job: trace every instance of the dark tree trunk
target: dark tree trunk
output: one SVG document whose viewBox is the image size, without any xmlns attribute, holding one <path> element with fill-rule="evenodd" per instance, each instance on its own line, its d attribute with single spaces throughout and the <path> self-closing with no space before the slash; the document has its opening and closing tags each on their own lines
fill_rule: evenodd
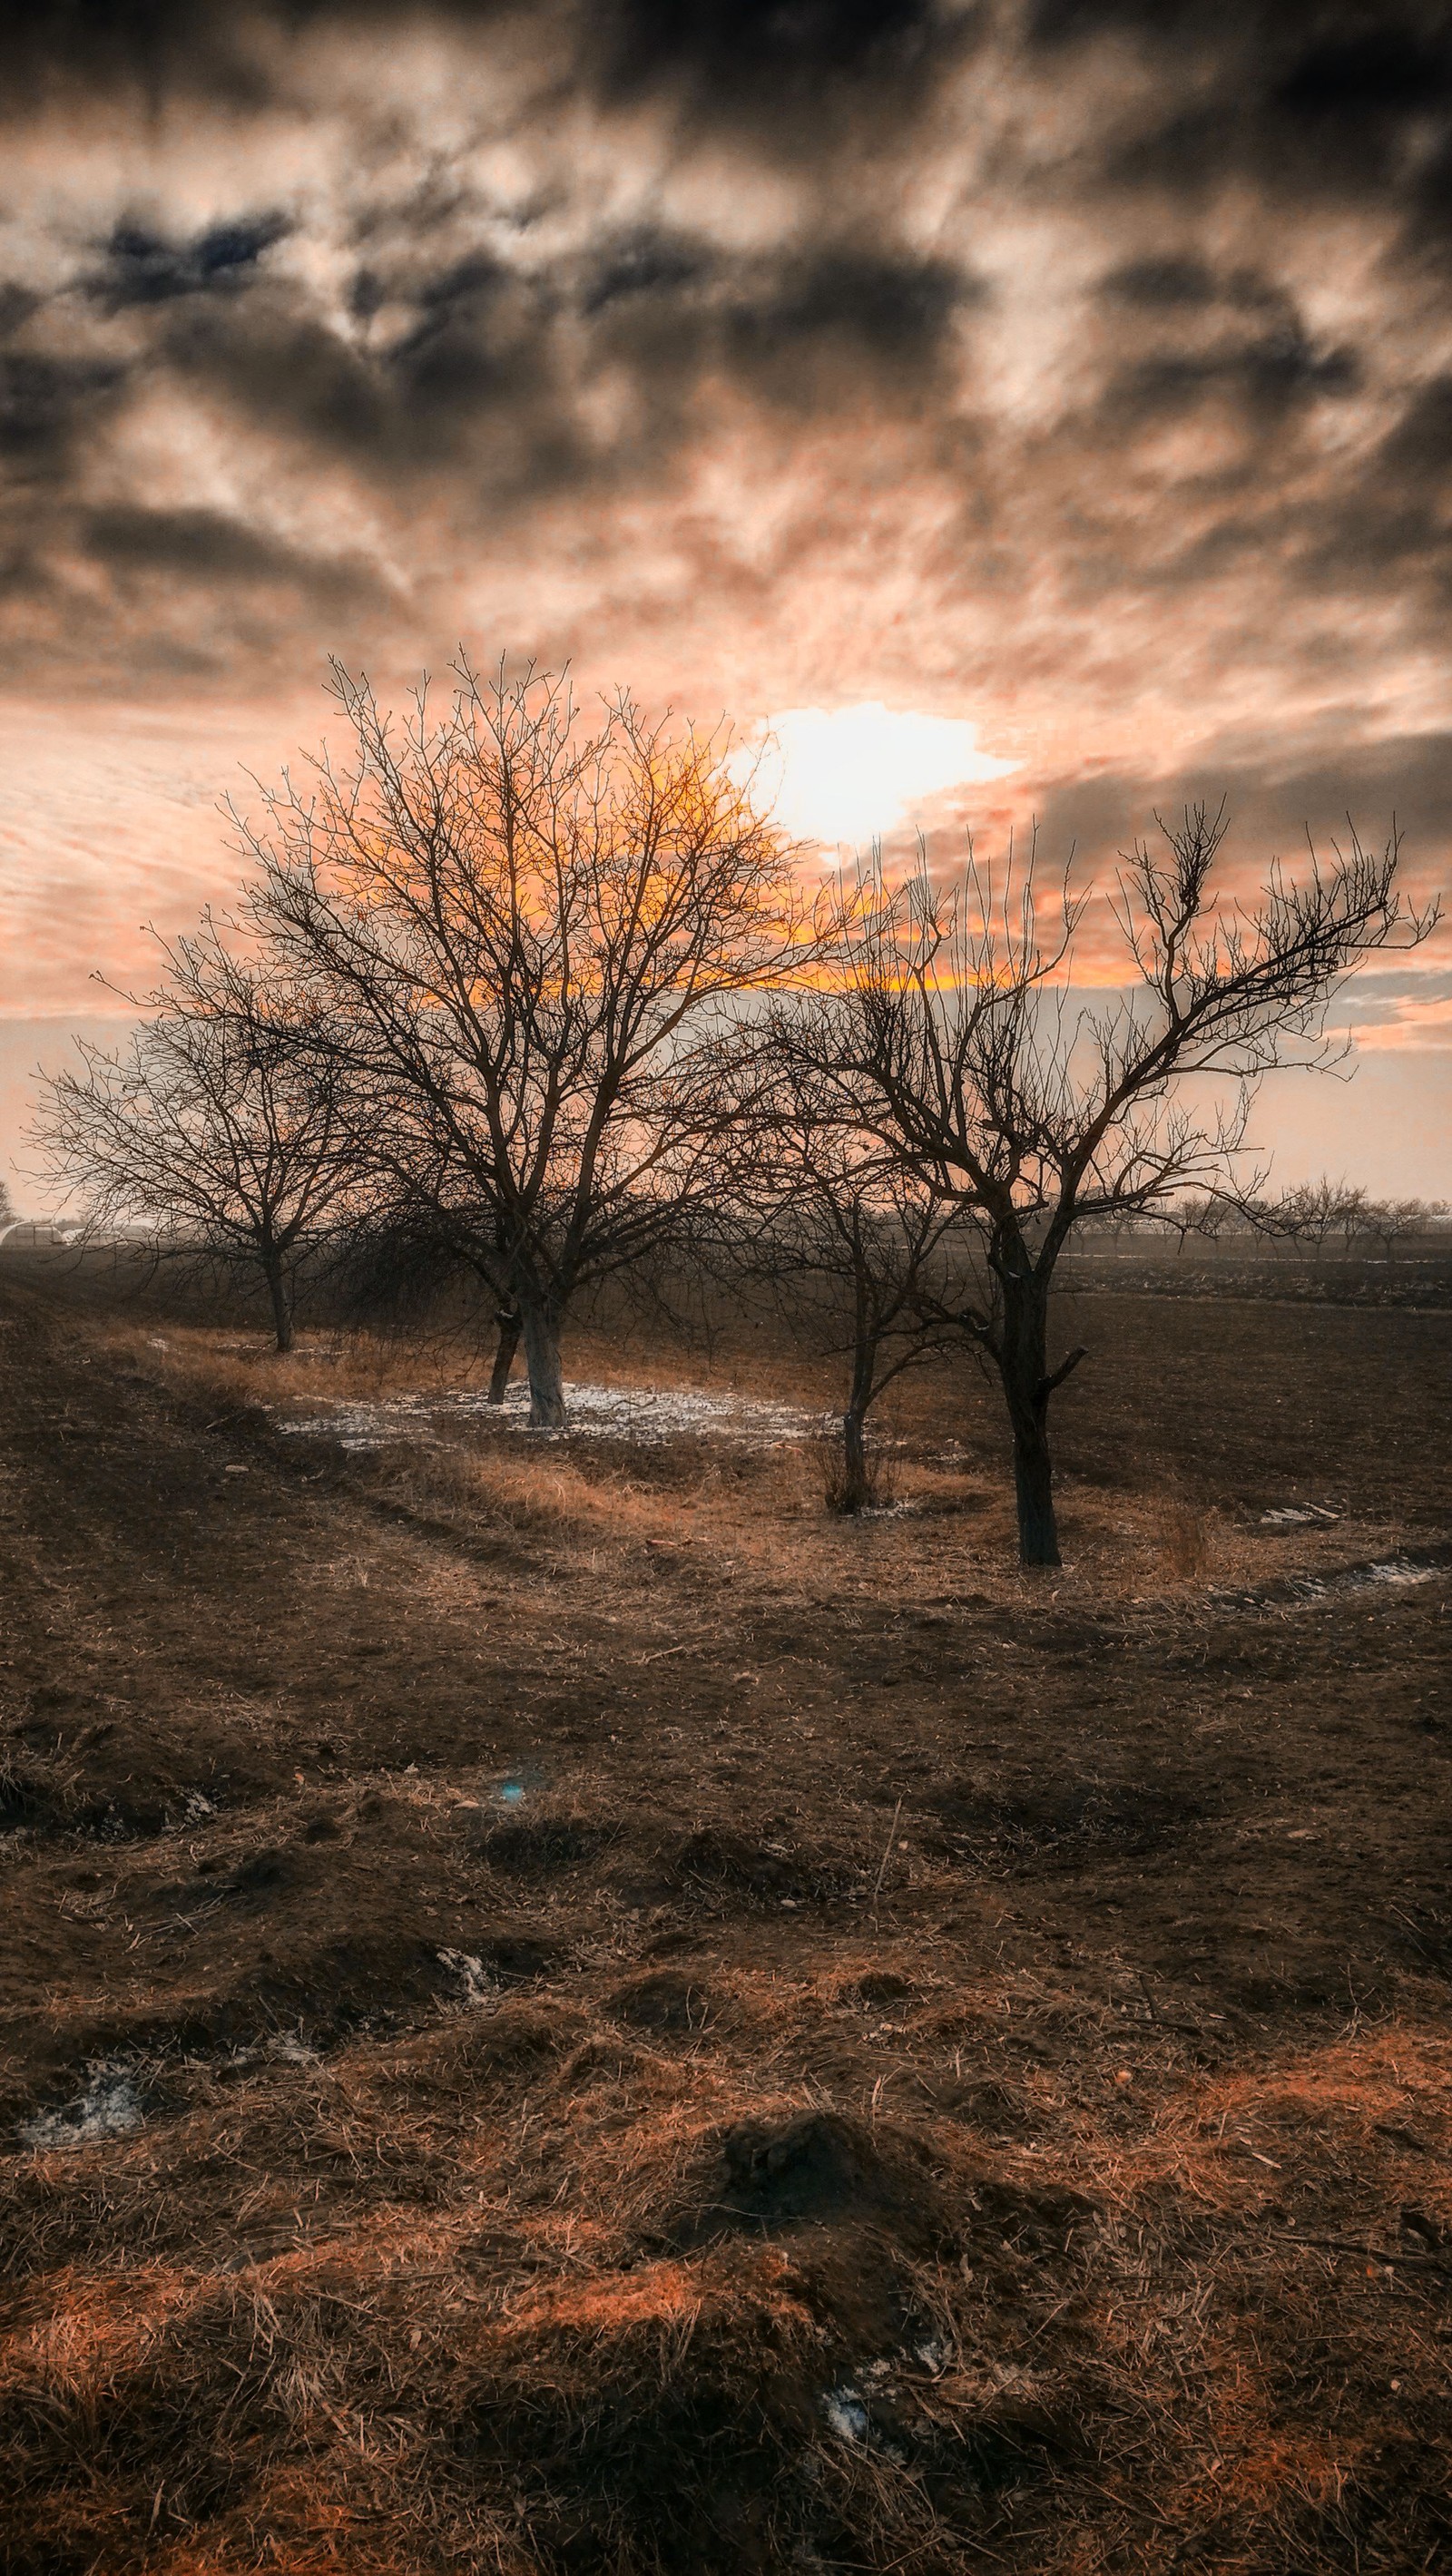
<svg viewBox="0 0 1452 2576">
<path fill-rule="evenodd" d="M 871 1491 L 866 1459 L 864 1408 L 853 1402 L 843 1415 L 844 1473 L 840 1508 L 844 1514 L 860 1513 L 870 1501 Z"/>
<path fill-rule="evenodd" d="M 492 1407 L 502 1404 L 508 1385 L 521 1334 L 522 1317 L 517 1306 L 500 1310 L 496 1318 L 499 1334 L 487 1400 Z"/>
<path fill-rule="evenodd" d="M 290 1352 L 294 1342 L 293 1312 L 283 1265 L 279 1259 L 268 1255 L 263 1264 L 272 1308 L 277 1352 L 282 1355 Z"/>
<path fill-rule="evenodd" d="M 1047 1427 L 1048 1403 L 1053 1390 L 1047 1367 L 1047 1284 L 1028 1271 L 1006 1267 L 1003 1272 L 1004 1319 L 1000 1365 L 1012 1430 L 1020 1560 L 1024 1566 L 1057 1567 L 1061 1562 L 1052 1489 L 1053 1474 Z"/>
<path fill-rule="evenodd" d="M 563 1391 L 557 1314 L 548 1300 L 536 1301 L 526 1296 L 520 1299 L 522 1333 L 530 1391 L 530 1426 L 550 1429 L 564 1427 L 566 1418 Z"/>
<path fill-rule="evenodd" d="M 1011 1408 L 1020 1562 L 1027 1567 L 1059 1567 L 1061 1561 L 1052 1488 L 1052 1462 L 1047 1433 L 1046 1400 Z"/>
</svg>

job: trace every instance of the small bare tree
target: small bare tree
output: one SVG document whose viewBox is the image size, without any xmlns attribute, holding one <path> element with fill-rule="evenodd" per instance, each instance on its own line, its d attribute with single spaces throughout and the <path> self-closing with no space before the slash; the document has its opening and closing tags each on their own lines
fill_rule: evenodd
<svg viewBox="0 0 1452 2576">
<path fill-rule="evenodd" d="M 1448 1202 L 1442 1201 L 1428 1202 L 1415 1197 L 1376 1201 L 1364 1199 L 1359 1210 L 1358 1232 L 1381 1245 L 1387 1261 L 1395 1260 L 1398 1246 L 1430 1233 L 1448 1213 Z"/>
<path fill-rule="evenodd" d="M 1217 909 L 1210 882 L 1226 821 L 1196 806 L 1154 851 L 1142 844 L 1124 859 L 1111 902 L 1139 988 L 1133 999 L 1102 1011 L 1076 1006 L 1068 988 L 1083 905 L 1061 889 L 1050 939 L 1038 932 L 1033 861 L 997 889 L 973 861 L 951 885 L 935 885 L 924 866 L 896 892 L 877 873 L 831 899 L 826 935 L 841 991 L 823 1006 L 775 1010 L 777 1038 L 833 1087 L 846 1115 L 934 1193 L 970 1213 L 983 1235 L 988 1291 L 960 1319 L 1001 1380 L 1012 1432 L 1021 1560 L 1029 1566 L 1060 1562 L 1048 1434 L 1049 1401 L 1086 1353 L 1049 1356 L 1050 1294 L 1057 1262 L 1074 1228 L 1086 1218 L 1147 1212 L 1235 1169 L 1255 1082 L 1276 1068 L 1330 1062 L 1323 1012 L 1330 993 L 1364 955 L 1426 936 L 1436 912 L 1409 911 L 1396 893 L 1397 838 L 1377 857 L 1358 843 L 1296 884 L 1275 868 L 1253 908 Z M 1233 1101 L 1197 1114 L 1184 1101 L 1191 1077 L 1234 1092 Z"/>
<path fill-rule="evenodd" d="M 146 1015 L 127 1049 L 110 1052 L 78 1040 L 79 1065 L 42 1079 L 41 1103 L 31 1134 L 49 1175 L 77 1197 L 83 1210 L 83 1239 L 141 1223 L 161 1255 L 220 1262 L 235 1273 L 259 1275 L 269 1298 L 278 1352 L 291 1349 L 298 1265 L 334 1228 L 359 1171 L 337 1082 L 317 1037 L 309 998 L 229 947 L 209 916 L 194 936 L 159 941 L 165 968 L 160 986 L 134 1004 Z"/>
<path fill-rule="evenodd" d="M 845 1355 L 848 1371 L 840 1468 L 828 1486 L 832 1508 L 853 1516 L 872 1504 L 878 1486 L 865 1445 L 868 1413 L 890 1384 L 954 1338 L 950 1314 L 961 1280 L 951 1255 L 963 1229 L 958 1209 L 927 1188 L 917 1173 L 844 1116 L 836 1087 L 818 1068 L 825 1030 L 805 1046 L 764 1045 L 753 1051 L 754 1085 L 744 1085 L 737 1173 L 729 1194 L 737 1219 L 732 1249 L 750 1277 L 765 1284 L 796 1330 L 825 1353 Z"/>
<path fill-rule="evenodd" d="M 1285 1238 L 1298 1247 L 1309 1246 L 1318 1262 L 1324 1255 L 1327 1241 L 1334 1232 L 1346 1235 L 1348 1224 L 1359 1225 L 1366 1193 L 1324 1176 L 1319 1182 L 1297 1184 L 1282 1192 L 1276 1200 L 1260 1203 L 1253 1213 L 1262 1231 Z"/>
<path fill-rule="evenodd" d="M 283 971 L 317 993 L 332 1061 L 350 1093 L 386 1196 L 411 1209 L 490 1287 L 498 1309 L 519 1317 L 536 1426 L 564 1422 L 560 1326 L 578 1292 L 651 1251 L 703 1186 L 711 1142 L 724 1114 L 709 1021 L 735 994 L 786 971 L 803 931 L 786 845 L 729 764 L 727 742 L 651 726 L 623 694 L 586 729 L 561 678 L 480 679 L 461 663 L 451 706 L 435 720 L 421 688 L 402 724 L 381 712 L 369 687 L 335 666 L 334 691 L 352 737 L 347 760 L 315 759 L 309 780 L 267 793 L 261 825 L 238 824 L 260 874 L 249 916 Z"/>
</svg>

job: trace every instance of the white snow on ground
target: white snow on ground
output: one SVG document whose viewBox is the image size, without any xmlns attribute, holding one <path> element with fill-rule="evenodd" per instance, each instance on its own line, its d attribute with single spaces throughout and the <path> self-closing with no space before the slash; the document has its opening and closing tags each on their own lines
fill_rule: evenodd
<svg viewBox="0 0 1452 2576">
<path fill-rule="evenodd" d="M 853 2388 L 845 2387 L 824 2392 L 821 2400 L 822 2408 L 833 2431 L 844 2443 L 855 2444 L 865 2441 L 870 2429 L 870 2418 L 858 2392 Z"/>
<path fill-rule="evenodd" d="M 128 2133 L 141 2125 L 144 2116 L 140 2101 L 130 2077 L 113 2069 L 95 2069 L 84 2093 L 74 2102 L 52 2112 L 40 2114 L 23 2124 L 19 2134 L 26 2145 L 40 2151 L 86 2145 L 102 2138 Z"/>
<path fill-rule="evenodd" d="M 800 1407 L 751 1399 L 732 1393 L 670 1388 L 617 1387 L 566 1381 L 564 1388 L 568 1432 L 578 1437 L 623 1439 L 642 1445 L 657 1445 L 685 1432 L 756 1447 L 810 1437 L 824 1427 L 827 1417 Z M 281 1432 L 334 1438 L 349 1451 L 377 1450 L 395 1441 L 428 1442 L 450 1427 L 469 1420 L 487 1420 L 511 1430 L 528 1430 L 529 1395 L 523 1383 L 511 1387 L 502 1406 L 492 1408 L 481 1390 L 412 1394 L 387 1398 L 330 1400 L 325 1411 L 278 1421 Z M 535 1438 L 561 1435 L 535 1432 Z"/>
<path fill-rule="evenodd" d="M 1446 1577 L 1452 1559 L 1444 1548 L 1424 1556 L 1403 1554 L 1328 1571 L 1291 1576 L 1285 1591 L 1215 1592 L 1209 1597 L 1228 1608 L 1276 1611 L 1319 1604 L 1343 1595 L 1383 1586 L 1414 1586 Z"/>
<path fill-rule="evenodd" d="M 1379 1584 L 1406 1585 L 1430 1581 L 1446 1571 L 1445 1564 L 1421 1562 L 1405 1558 L 1396 1558 L 1369 1564 L 1364 1568 L 1351 1569 L 1346 1580 L 1350 1588 Z"/>
<path fill-rule="evenodd" d="M 479 1957 L 452 1949 L 442 1949 L 437 1953 L 438 1961 L 460 1979 L 463 2003 L 469 2007 L 492 2006 L 498 2003 L 498 1988 L 488 1975 Z"/>
</svg>

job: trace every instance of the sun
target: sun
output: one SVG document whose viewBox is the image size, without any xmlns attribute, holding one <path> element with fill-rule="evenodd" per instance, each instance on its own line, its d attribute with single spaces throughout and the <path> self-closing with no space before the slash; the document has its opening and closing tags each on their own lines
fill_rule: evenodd
<svg viewBox="0 0 1452 2576">
<path fill-rule="evenodd" d="M 912 818 L 914 808 L 950 787 L 1001 778 L 1018 765 L 980 751 L 974 722 L 892 709 L 877 700 L 831 710 L 812 706 L 787 709 L 770 716 L 759 731 L 762 788 L 773 804 L 776 820 L 795 837 L 837 847 L 863 848 Z"/>
</svg>

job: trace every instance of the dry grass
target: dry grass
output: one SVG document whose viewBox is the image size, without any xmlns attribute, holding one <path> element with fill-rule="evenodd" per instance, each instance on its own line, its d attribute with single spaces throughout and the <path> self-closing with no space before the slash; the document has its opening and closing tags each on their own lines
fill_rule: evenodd
<svg viewBox="0 0 1452 2576">
<path fill-rule="evenodd" d="M 1411 1806 L 1391 1817 L 1391 1859 L 1366 1843 L 1398 1739 L 1360 1746 L 1404 1672 L 1369 1625 L 1335 1632 L 1301 1695 L 1292 1631 L 1219 1617 L 1214 1595 L 1386 1546 L 1404 1525 L 1354 1498 L 1336 1525 L 1263 1536 L 1260 1503 L 1118 1442 L 1113 1474 L 1065 1476 L 1063 1574 L 1020 1574 L 995 1424 L 915 1389 L 893 1428 L 898 1511 L 860 1524 L 832 1518 L 808 1442 L 748 1455 L 705 1441 L 536 1443 L 488 1425 L 354 1459 L 272 1437 L 250 1406 L 456 1385 L 457 1355 L 322 1342 L 279 1364 L 196 1330 L 125 1328 L 101 1352 L 142 1378 L 131 1483 L 80 1415 L 100 1368 L 66 1383 L 78 1438 L 50 1463 L 65 1511 L 43 1544 L 24 1650 L 90 1676 L 75 1723 L 38 1697 L 4 1758 L 27 1808 L 5 1849 L 32 2102 L 56 2103 L 93 2058 L 127 2074 L 145 2115 L 130 2134 L 0 2156 L 0 2249 L 10 2313 L 0 2360 L 0 2558 L 9 2576 L 488 2569 L 515 2576 L 1155 2575 L 1185 2566 L 1255 2576 L 1399 2576 L 1449 2553 L 1446 2290 L 1452 2275 L 1452 2040 Z M 1395 1971 L 1358 1930 L 1361 1885 L 1386 1870 L 1415 1934 Z M 83 1612 L 89 1570 L 161 1521 L 167 1545 Z M 221 1749 L 229 1787 L 204 1814 L 180 1803 L 194 1743 Z M 777 1356 L 771 1392 L 810 1403 L 820 1388 Z M 177 1484 L 142 1486 L 162 1438 L 174 1442 Z M 95 1821 L 122 1790 L 138 1804 L 124 1835 Z M 1316 1733 L 1347 1669 L 1344 1732 Z M 498 1783 L 539 1763 L 517 1811 Z"/>
<path fill-rule="evenodd" d="M 411 2038 L 225 2084 L 196 2068 L 189 2110 L 134 2141 L 32 2160 L 10 2189 L 10 2277 L 43 2293 L 10 2342 L 1 2391 L 12 2499 L 47 2497 L 49 2564 L 124 2561 L 142 2527 L 158 2564 L 307 2566 L 331 2548 L 358 2565 L 432 2566 L 458 2553 L 507 2568 L 720 2570 L 834 2563 L 849 2530 L 853 2565 L 968 2569 L 989 2552 L 1048 2571 L 1169 2566 L 1182 2548 L 1221 2568 L 1431 2567 L 1450 2530 L 1433 2486 L 1404 2474 L 1439 2416 L 1438 2281 L 1425 2237 L 1371 2214 L 1415 2185 L 1420 2225 L 1452 2247 L 1452 2056 L 1395 2026 L 1219 2077 L 1107 2065 L 1098 2102 L 1033 2088 L 1034 2139 L 1010 2145 L 929 2108 L 941 2056 L 932 2008 L 909 2007 L 886 2096 L 858 2039 L 858 2084 L 774 2086 L 765 2070 L 853 1985 L 845 1958 L 831 2000 L 741 1977 L 728 1997 L 730 2034 L 669 2054 L 623 2037 L 599 2008 L 510 2004 L 445 2020 Z M 722 2153 L 747 2119 L 763 2134 L 846 2141 L 844 2165 L 808 2170 L 800 2202 L 722 2198 Z M 1340 2229 L 1305 2224 L 1297 2195 L 1322 2197 L 1328 2147 L 1343 2178 Z M 1316 2404 L 1331 2337 L 1337 2353 L 1338 2414 Z M 240 2247 L 242 2270 L 217 2270 L 217 2246 Z"/>
</svg>

